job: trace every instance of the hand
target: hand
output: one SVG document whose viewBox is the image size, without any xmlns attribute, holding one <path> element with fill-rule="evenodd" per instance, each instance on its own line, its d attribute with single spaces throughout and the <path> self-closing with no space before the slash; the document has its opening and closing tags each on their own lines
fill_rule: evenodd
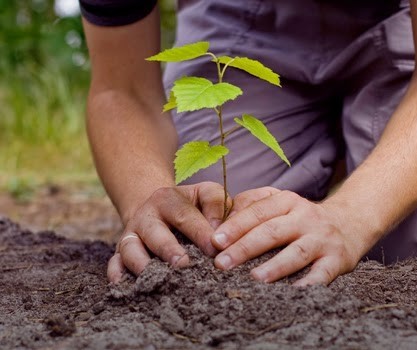
<svg viewBox="0 0 417 350">
<path fill-rule="evenodd" d="M 117 246 L 115 255 L 109 260 L 107 273 L 109 281 L 116 283 L 120 281 L 126 268 L 136 275 L 140 274 L 150 260 L 148 249 L 163 260 L 175 267 L 183 267 L 188 265 L 189 259 L 185 250 L 179 243 L 169 228 L 174 227 L 183 233 L 201 249 L 207 255 L 213 256 L 218 252 L 212 245 L 210 240 L 214 230 L 220 225 L 223 214 L 224 190 L 218 183 L 204 182 L 199 184 L 159 189 L 137 210 L 135 214 L 128 222 Z"/>
<path fill-rule="evenodd" d="M 215 266 L 224 270 L 228 270 L 275 248 L 285 246 L 276 256 L 252 270 L 251 274 L 255 279 L 266 282 L 272 282 L 294 273 L 311 264 L 311 269 L 305 277 L 297 281 L 294 285 L 303 286 L 313 284 L 328 284 L 339 275 L 353 270 L 364 253 L 360 240 L 356 239 L 346 231 L 347 227 L 341 227 L 335 209 L 330 206 L 326 206 L 325 202 L 320 204 L 311 202 L 292 192 L 279 190 L 271 187 L 266 187 L 243 192 L 235 197 L 233 210 L 228 220 L 218 227 L 212 238 L 213 246 L 222 251 L 215 259 Z"/>
</svg>

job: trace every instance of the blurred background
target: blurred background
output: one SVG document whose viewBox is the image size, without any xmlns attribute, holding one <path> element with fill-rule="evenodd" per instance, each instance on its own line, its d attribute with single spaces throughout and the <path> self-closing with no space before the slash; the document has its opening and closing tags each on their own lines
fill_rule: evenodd
<svg viewBox="0 0 417 350">
<path fill-rule="evenodd" d="M 91 218 L 91 210 L 97 209 L 106 214 L 94 200 L 101 202 L 105 196 L 95 172 L 89 150 L 84 128 L 85 105 L 89 81 L 90 64 L 80 18 L 78 0 L 0 0 L 0 213 L 31 225 L 37 222 L 36 228 L 54 228 L 71 216 L 78 222 L 82 213 L 78 209 L 69 213 L 69 207 L 79 207 L 90 201 L 94 201 L 84 208 L 85 216 Z M 163 48 L 171 46 L 174 39 L 175 25 L 175 0 L 160 0 L 162 35 Z M 107 198 L 106 208 L 112 208 Z"/>
</svg>

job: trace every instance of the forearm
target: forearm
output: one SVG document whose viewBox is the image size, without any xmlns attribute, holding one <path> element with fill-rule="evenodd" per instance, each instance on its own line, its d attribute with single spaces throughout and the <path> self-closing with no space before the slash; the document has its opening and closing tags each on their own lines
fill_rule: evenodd
<svg viewBox="0 0 417 350">
<path fill-rule="evenodd" d="M 155 103 L 153 108 L 145 105 L 133 96 L 118 91 L 105 91 L 91 97 L 88 106 L 88 132 L 97 170 L 104 185 L 109 195 L 119 212 L 124 223 L 132 216 L 134 211 L 157 189 L 161 187 L 174 185 L 172 161 L 176 147 L 176 133 L 168 115 L 161 116 L 161 112 L 158 108 L 161 104 Z"/>
<path fill-rule="evenodd" d="M 132 216 L 134 211 L 159 187 L 174 185 L 172 161 L 177 144 L 176 133 L 169 115 L 161 113 L 165 99 L 159 63 L 146 62 L 145 58 L 154 54 L 160 50 L 159 39 L 159 16 L 156 8 L 147 17 L 133 24 L 115 27 L 102 27 L 83 21 L 92 64 L 92 79 L 88 101 L 88 113 L 87 125 L 90 142 L 98 172 L 109 195 L 117 208 L 124 223 Z"/>
<path fill-rule="evenodd" d="M 376 147 L 366 160 L 358 167 L 333 196 L 322 204 L 336 209 L 342 227 L 348 227 L 355 240 L 359 243 L 358 247 L 363 255 L 386 233 L 416 207 L 417 199 L 417 81 L 415 75 L 406 95 L 392 117 Z"/>
</svg>

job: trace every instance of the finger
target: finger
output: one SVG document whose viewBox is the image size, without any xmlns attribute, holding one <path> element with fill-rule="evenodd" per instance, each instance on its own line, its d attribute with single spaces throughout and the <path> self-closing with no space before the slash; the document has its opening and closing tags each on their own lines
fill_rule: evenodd
<svg viewBox="0 0 417 350">
<path fill-rule="evenodd" d="M 312 261 L 316 259 L 319 251 L 321 247 L 314 243 L 307 237 L 302 237 L 289 245 L 274 257 L 258 267 L 252 270 L 251 273 L 252 277 L 260 281 L 267 282 L 273 282 L 290 275 L 300 270 L 309 265 Z"/>
<path fill-rule="evenodd" d="M 229 217 L 233 216 L 233 215 L 257 201 L 263 199 L 272 195 L 281 192 L 277 189 L 272 187 L 263 187 L 261 188 L 253 189 L 240 193 L 234 197 L 233 202 L 233 209 L 230 213 Z"/>
<path fill-rule="evenodd" d="M 129 255 L 129 258 L 141 250 L 141 257 L 143 257 L 145 252 L 147 254 L 145 247 L 147 248 L 164 261 L 168 262 L 171 266 L 178 267 L 183 267 L 188 265 L 189 259 L 185 249 L 179 243 L 167 225 L 160 219 L 156 216 L 149 215 L 141 218 L 137 225 L 132 225 L 134 224 L 129 222 L 128 229 L 136 233 L 137 240 L 131 239 L 133 240 L 128 241 L 128 247 L 136 250 Z M 122 252 L 123 241 L 121 241 L 120 246 Z"/>
<path fill-rule="evenodd" d="M 121 261 L 125 267 L 137 276 L 141 273 L 149 262 L 150 258 L 142 242 L 139 238 L 135 233 L 128 233 L 123 235 L 118 245 L 119 254 L 120 254 Z"/>
<path fill-rule="evenodd" d="M 288 243 L 294 240 L 298 235 L 298 231 L 297 226 L 291 216 L 284 216 L 282 217 L 274 218 L 256 227 L 222 252 L 215 257 L 215 266 L 220 269 L 227 270 L 239 265 L 249 260 L 261 255 L 270 250 Z"/>
<path fill-rule="evenodd" d="M 332 256 L 328 256 L 320 259 L 315 262 L 311 268 L 310 272 L 303 278 L 295 282 L 293 285 L 301 287 L 309 285 L 327 285 L 331 283 L 340 273 L 340 266 L 339 262 L 337 258 Z"/>
<path fill-rule="evenodd" d="M 159 243 L 154 239 L 155 233 L 151 230 L 157 229 L 158 239 L 161 239 L 160 235 L 163 231 L 165 235 L 167 233 L 160 223 L 164 222 L 168 223 L 176 228 L 191 240 L 207 255 L 212 256 L 218 253 L 211 243 L 211 237 L 213 230 L 209 223 L 195 205 L 195 201 L 197 201 L 198 192 L 182 187 L 181 190 L 177 189 L 164 189 L 164 191 L 158 191 L 157 196 L 163 196 L 157 199 L 157 203 L 160 203 L 158 213 L 156 215 L 160 218 L 159 227 L 147 227 L 145 232 L 141 231 L 141 236 L 147 246 L 152 250 L 148 243 L 155 247 L 155 243 Z M 176 191 L 181 191 L 182 196 Z M 153 219 L 155 225 L 158 222 Z"/>
<path fill-rule="evenodd" d="M 118 283 L 121 281 L 122 277 L 126 270 L 124 265 L 123 264 L 120 253 L 115 253 L 111 259 L 109 260 L 107 270 L 107 274 L 108 280 L 112 283 Z"/>
<path fill-rule="evenodd" d="M 212 182 L 203 182 L 197 186 L 199 204 L 203 215 L 208 221 L 213 229 L 215 229 L 223 222 L 225 198 L 224 188 L 220 184 Z M 226 205 L 229 210 L 232 206 L 232 200 L 228 194 L 226 200 Z"/>
<path fill-rule="evenodd" d="M 253 203 L 246 208 L 238 212 L 217 228 L 216 232 L 212 235 L 212 243 L 214 247 L 220 250 L 223 250 L 239 239 L 252 229 L 273 218 L 279 216 L 287 215 L 294 207 L 300 198 L 294 193 L 286 191 L 280 191 L 280 192 L 262 199 Z"/>
</svg>

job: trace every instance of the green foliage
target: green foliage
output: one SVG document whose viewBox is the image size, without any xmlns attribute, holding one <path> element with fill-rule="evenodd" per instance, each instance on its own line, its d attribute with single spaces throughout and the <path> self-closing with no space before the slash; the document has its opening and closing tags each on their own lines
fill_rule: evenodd
<svg viewBox="0 0 417 350">
<path fill-rule="evenodd" d="M 263 122 L 252 116 L 247 114 L 243 114 L 242 119 L 236 118 L 234 119 L 236 123 L 240 125 L 246 129 L 254 136 L 264 144 L 274 151 L 289 167 L 290 163 L 279 144 L 275 137 L 271 134 Z"/>
<path fill-rule="evenodd" d="M 198 42 L 179 47 L 173 48 L 162 52 L 147 59 L 151 61 L 176 62 L 188 60 L 207 55 L 212 57 L 212 62 L 216 63 L 218 74 L 218 82 L 214 83 L 202 77 L 183 77 L 174 82 L 168 101 L 164 106 L 163 112 L 177 108 L 177 112 L 189 112 L 206 108 L 213 108 L 219 120 L 220 145 L 212 146 L 206 141 L 195 141 L 187 143 L 176 153 L 175 166 L 177 184 L 188 178 L 200 170 L 208 167 L 222 159 L 225 198 L 227 198 L 227 170 L 225 157 L 229 152 L 225 145 L 225 140 L 235 129 L 224 131 L 223 124 L 222 106 L 227 102 L 235 99 L 243 93 L 240 88 L 223 81 L 226 70 L 230 67 L 242 70 L 256 77 L 276 86 L 281 86 L 279 75 L 258 61 L 244 57 L 232 57 L 224 56 L 218 57 L 209 51 L 209 42 Z M 246 129 L 255 137 L 271 149 L 290 167 L 290 163 L 275 137 L 271 134 L 263 123 L 251 115 L 243 114 L 242 119 L 234 118 L 235 122 Z M 225 199 L 224 204 L 223 220 L 226 219 L 230 210 L 227 206 L 227 202 Z"/>
<path fill-rule="evenodd" d="M 149 61 L 174 62 L 178 62 L 194 59 L 200 57 L 204 55 L 208 52 L 209 46 L 209 42 L 198 42 L 179 47 L 171 48 L 173 49 L 168 49 L 162 52 L 148 58 L 146 59 Z"/>
<path fill-rule="evenodd" d="M 85 98 L 87 94 L 89 75 L 89 64 L 80 16 L 60 18 L 54 11 L 54 0 L 17 0 L 15 1 L 0 1 L 0 110 L 0 189 L 7 190 L 18 198 L 26 198 L 29 190 L 25 179 L 29 178 L 38 183 L 54 178 L 75 174 L 90 177 L 95 176 L 84 131 Z"/>
<path fill-rule="evenodd" d="M 173 91 L 171 91 L 170 94 L 168 101 L 164 106 L 163 108 L 163 112 L 166 112 L 173 109 L 177 107 L 177 103 L 176 98 Z"/>
<path fill-rule="evenodd" d="M 176 176 L 175 180 L 177 184 L 188 178 L 200 170 L 208 167 L 214 164 L 223 157 L 228 154 L 229 150 L 222 145 L 210 146 L 209 142 L 205 141 L 194 141 L 185 144 L 181 149 L 176 152 L 175 166 Z"/>
<path fill-rule="evenodd" d="M 220 63 L 236 68 L 243 70 L 252 75 L 268 82 L 272 84 L 277 86 L 281 86 L 280 83 L 280 79 L 278 74 L 274 72 L 269 68 L 264 66 L 263 64 L 258 61 L 244 57 L 236 57 L 232 58 L 227 56 L 222 56 L 218 58 Z"/>
<path fill-rule="evenodd" d="M 54 10 L 54 0 L 0 0 L 0 186 L 0 190 L 8 190 L 17 195 L 25 197 L 24 184 L 29 177 L 37 185 L 50 181 L 64 183 L 75 182 L 97 185 L 97 178 L 91 158 L 84 127 L 85 105 L 89 82 L 90 65 L 80 16 L 68 17 L 59 17 Z M 172 46 L 175 29 L 175 0 L 160 0 L 163 48 Z"/>
<path fill-rule="evenodd" d="M 238 96 L 242 94 L 242 90 L 234 85 L 227 83 L 220 83 L 214 84 L 210 81 L 204 78 L 192 77 L 183 77 L 175 82 L 172 91 L 176 100 L 177 108 L 178 112 L 193 111 L 205 108 L 214 108 L 223 104 L 228 101 L 235 99 Z"/>
</svg>

